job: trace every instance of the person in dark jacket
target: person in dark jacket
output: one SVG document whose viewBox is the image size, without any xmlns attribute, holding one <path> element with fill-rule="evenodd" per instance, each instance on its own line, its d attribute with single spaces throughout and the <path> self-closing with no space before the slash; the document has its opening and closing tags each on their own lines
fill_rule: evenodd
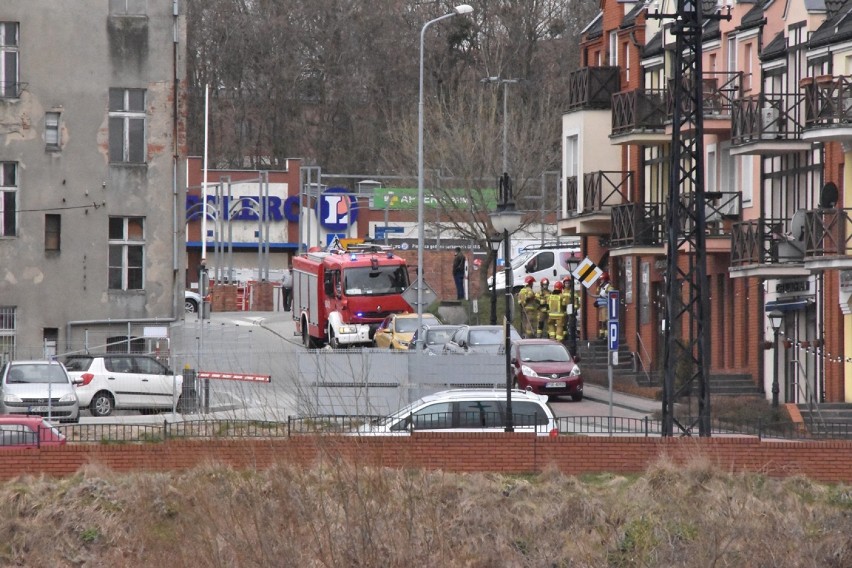
<svg viewBox="0 0 852 568">
<path fill-rule="evenodd" d="M 452 270 L 454 280 L 457 292 L 457 299 L 465 299 L 464 282 L 464 276 L 466 260 L 461 251 L 460 247 L 456 247 Z"/>
</svg>

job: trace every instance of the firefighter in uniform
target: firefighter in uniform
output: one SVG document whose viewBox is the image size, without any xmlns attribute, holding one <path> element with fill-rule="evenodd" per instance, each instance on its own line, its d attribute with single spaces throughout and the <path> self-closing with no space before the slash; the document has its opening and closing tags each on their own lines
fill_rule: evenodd
<svg viewBox="0 0 852 568">
<path fill-rule="evenodd" d="M 525 338 L 534 337 L 538 328 L 538 319 L 539 310 L 538 299 L 533 287 L 535 280 L 533 276 L 528 275 L 525 279 L 525 287 L 521 289 L 518 295 L 518 302 L 521 309 L 522 327 Z"/>
<path fill-rule="evenodd" d="M 565 319 L 565 313 L 562 301 L 562 297 L 563 283 L 558 280 L 554 283 L 552 292 L 548 299 L 548 334 L 549 338 L 560 342 L 564 339 Z"/>
<path fill-rule="evenodd" d="M 565 325 L 565 331 L 564 336 L 566 339 L 570 337 L 570 331 L 569 327 L 571 323 L 571 314 L 573 313 L 575 318 L 579 318 L 579 308 L 581 299 L 581 295 L 574 289 L 573 308 L 571 308 L 571 300 L 573 281 L 570 276 L 565 276 L 562 281 L 563 288 L 562 297 L 563 312 L 566 314 Z"/>
<path fill-rule="evenodd" d="M 543 277 L 540 281 L 540 290 L 538 294 L 539 318 L 537 329 L 537 337 L 542 338 L 547 337 L 548 312 L 549 314 L 548 300 L 550 295 L 549 284 L 549 280 Z"/>
</svg>

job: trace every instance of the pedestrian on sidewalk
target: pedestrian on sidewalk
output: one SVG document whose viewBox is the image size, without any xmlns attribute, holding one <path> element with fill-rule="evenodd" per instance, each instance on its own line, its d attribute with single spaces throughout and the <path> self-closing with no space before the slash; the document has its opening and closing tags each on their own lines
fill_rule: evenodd
<svg viewBox="0 0 852 568">
<path fill-rule="evenodd" d="M 287 267 L 284 271 L 281 281 L 282 299 L 285 311 L 290 311 L 292 303 L 292 290 L 293 286 L 292 271 L 291 267 Z"/>
<path fill-rule="evenodd" d="M 452 271 L 453 276 L 457 292 L 457 299 L 465 299 L 464 282 L 464 276 L 466 260 L 459 247 L 455 247 L 455 256 L 453 260 Z"/>
</svg>

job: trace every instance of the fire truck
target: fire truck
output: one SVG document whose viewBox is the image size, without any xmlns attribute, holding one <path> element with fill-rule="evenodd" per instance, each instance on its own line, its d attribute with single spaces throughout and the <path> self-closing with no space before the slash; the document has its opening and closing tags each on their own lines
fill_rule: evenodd
<svg viewBox="0 0 852 568">
<path fill-rule="evenodd" d="M 402 295 L 409 285 L 408 269 L 405 260 L 395 255 L 390 247 L 367 245 L 319 252 L 309 252 L 293 258 L 293 314 L 297 334 L 301 334 L 302 342 L 306 348 L 316 348 L 328 344 L 334 349 L 357 345 L 370 345 L 378 325 L 391 313 L 407 313 L 413 310 Z"/>
</svg>

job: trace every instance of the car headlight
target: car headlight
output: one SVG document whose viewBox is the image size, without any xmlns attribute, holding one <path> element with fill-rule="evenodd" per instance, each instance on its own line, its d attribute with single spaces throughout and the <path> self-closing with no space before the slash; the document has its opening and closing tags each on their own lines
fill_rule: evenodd
<svg viewBox="0 0 852 568">
<path fill-rule="evenodd" d="M 571 371 L 569 375 L 573 377 L 576 377 L 581 375 L 581 371 L 579 366 L 575 365 Z"/>
<path fill-rule="evenodd" d="M 356 333 L 354 328 L 355 327 L 343 325 L 345 326 L 340 326 L 339 331 L 340 334 L 347 334 Z"/>
<path fill-rule="evenodd" d="M 4 395 L 4 402 L 9 403 L 21 403 L 22 401 L 20 397 L 13 394 L 8 394 Z"/>
<path fill-rule="evenodd" d="M 77 401 L 77 397 L 75 393 L 72 393 L 74 392 L 63 395 L 59 400 L 60 403 L 71 403 Z"/>
<path fill-rule="evenodd" d="M 539 377 L 535 370 L 534 370 L 528 366 L 522 364 L 521 369 L 522 374 L 528 377 Z"/>
</svg>

